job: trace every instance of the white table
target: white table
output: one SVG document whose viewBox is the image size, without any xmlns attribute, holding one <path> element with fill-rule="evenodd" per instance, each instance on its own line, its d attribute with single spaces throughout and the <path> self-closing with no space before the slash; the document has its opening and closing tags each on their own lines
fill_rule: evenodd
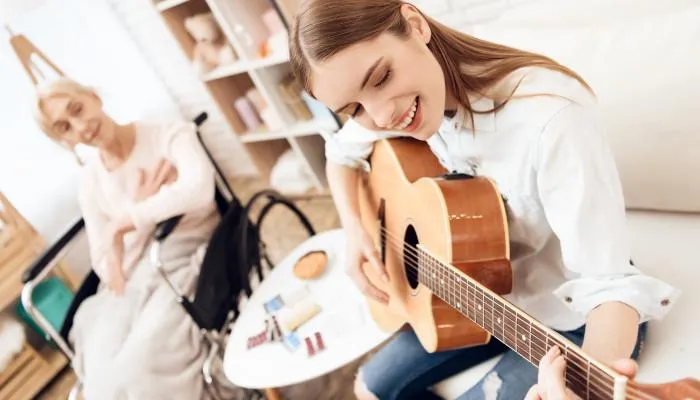
<svg viewBox="0 0 700 400">
<path fill-rule="evenodd" d="M 370 351 L 390 337 L 391 333 L 381 331 L 372 319 L 363 296 L 345 272 L 344 262 L 346 239 L 343 230 L 334 230 L 318 234 L 298 246 L 271 272 L 254 292 L 235 323 L 225 351 L 223 367 L 228 379 L 238 386 L 251 389 L 275 388 L 304 382 L 326 374 L 355 360 Z M 323 310 L 297 330 L 302 345 L 294 352 L 289 352 L 281 342 L 267 343 L 247 350 L 247 339 L 263 330 L 265 315 L 263 304 L 276 295 L 307 284 L 313 297 Z M 315 280 L 303 281 L 292 275 L 293 264 L 308 250 L 324 249 L 329 255 L 328 264 L 323 275 Z M 309 358 L 303 338 L 316 331 L 321 332 L 326 349 Z"/>
</svg>

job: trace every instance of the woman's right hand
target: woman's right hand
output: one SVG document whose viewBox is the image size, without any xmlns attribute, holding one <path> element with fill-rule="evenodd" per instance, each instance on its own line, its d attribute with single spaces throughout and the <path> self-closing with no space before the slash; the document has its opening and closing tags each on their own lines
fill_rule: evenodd
<svg viewBox="0 0 700 400">
<path fill-rule="evenodd" d="M 388 282 L 388 276 L 379 254 L 370 235 L 360 224 L 358 226 L 347 230 L 348 234 L 347 273 L 366 296 L 373 298 L 382 303 L 388 303 L 389 296 L 370 282 L 362 267 L 365 262 L 368 262 L 378 275 L 386 282 Z"/>
<path fill-rule="evenodd" d="M 154 170 L 148 173 L 141 169 L 139 171 L 138 185 L 134 194 L 134 202 L 140 202 L 155 194 L 160 190 L 161 186 L 169 184 L 173 182 L 177 179 L 177 169 L 171 162 L 163 158 L 164 159 L 160 159 Z"/>
</svg>

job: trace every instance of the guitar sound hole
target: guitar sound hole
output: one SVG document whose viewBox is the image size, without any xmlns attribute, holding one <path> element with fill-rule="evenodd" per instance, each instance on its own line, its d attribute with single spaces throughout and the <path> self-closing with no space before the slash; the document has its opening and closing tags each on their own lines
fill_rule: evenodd
<svg viewBox="0 0 700 400">
<path fill-rule="evenodd" d="M 418 250 L 417 246 L 419 242 L 417 234 L 413 226 L 408 226 L 404 238 L 403 256 L 405 272 L 409 285 L 413 289 L 417 288 L 419 281 L 418 271 L 419 263 Z"/>
</svg>

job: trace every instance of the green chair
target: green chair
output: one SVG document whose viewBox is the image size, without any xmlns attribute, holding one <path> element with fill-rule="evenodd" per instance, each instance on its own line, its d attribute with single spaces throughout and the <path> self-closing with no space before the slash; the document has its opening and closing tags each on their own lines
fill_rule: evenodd
<svg viewBox="0 0 700 400">
<path fill-rule="evenodd" d="M 34 306 L 42 316 L 44 316 L 57 333 L 60 331 L 74 296 L 72 292 L 60 278 L 53 276 L 39 283 L 32 293 L 32 302 Z M 44 332 L 25 309 L 21 302 L 17 302 L 16 313 L 35 331 L 43 338 L 54 347 L 56 347 L 55 342 L 48 333 Z"/>
</svg>

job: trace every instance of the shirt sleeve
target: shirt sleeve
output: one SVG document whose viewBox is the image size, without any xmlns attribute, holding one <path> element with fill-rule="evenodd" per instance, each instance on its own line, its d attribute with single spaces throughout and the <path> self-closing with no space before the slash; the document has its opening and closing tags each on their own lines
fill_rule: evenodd
<svg viewBox="0 0 700 400">
<path fill-rule="evenodd" d="M 156 194 L 140 202 L 133 205 L 129 212 L 132 221 L 137 228 L 152 226 L 171 217 L 205 207 L 209 202 L 213 201 L 215 186 L 215 171 L 196 135 L 194 123 L 182 123 L 158 133 L 166 135 L 165 146 L 165 154 L 169 161 L 174 164 L 177 170 L 177 180 L 169 185 L 164 185 Z"/>
<path fill-rule="evenodd" d="M 101 279 L 104 279 L 106 270 L 107 254 L 110 245 L 109 238 L 109 216 L 102 212 L 98 205 L 95 193 L 95 186 L 96 182 L 90 175 L 88 171 L 84 171 L 78 192 L 78 202 L 85 225 L 91 263 L 93 269 Z"/>
<path fill-rule="evenodd" d="M 538 190 L 548 222 L 560 241 L 562 254 L 567 276 L 573 277 L 555 290 L 554 294 L 573 310 L 584 315 L 603 303 L 617 301 L 627 304 L 639 313 L 641 321 L 663 318 L 681 292 L 661 280 L 645 275 L 632 265 L 624 199 L 616 165 L 599 120 L 593 109 L 572 103 L 562 109 L 547 123 L 540 136 L 536 169 Z"/>
<path fill-rule="evenodd" d="M 350 118 L 337 133 L 325 136 L 325 151 L 326 159 L 330 162 L 356 169 L 361 168 L 367 171 L 371 170 L 368 159 L 373 149 L 374 142 L 385 138 L 400 137 L 401 135 L 397 133 L 374 132 L 365 128 Z"/>
</svg>

